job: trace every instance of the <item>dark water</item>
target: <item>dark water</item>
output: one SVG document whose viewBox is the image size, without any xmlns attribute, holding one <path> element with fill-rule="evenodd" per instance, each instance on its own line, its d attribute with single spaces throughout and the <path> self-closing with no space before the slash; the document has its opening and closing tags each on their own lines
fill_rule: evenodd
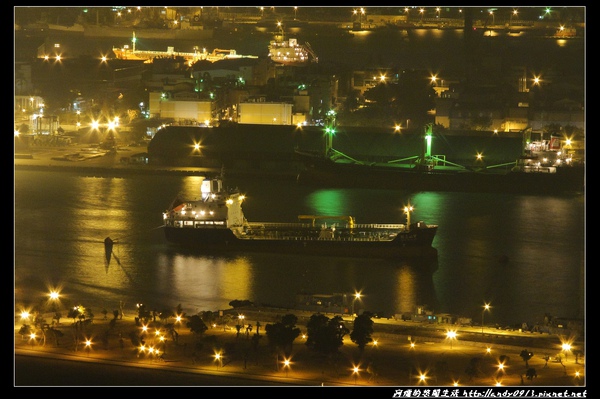
<svg viewBox="0 0 600 399">
<path fill-rule="evenodd" d="M 401 69 L 417 69 L 430 71 L 442 79 L 455 78 L 464 74 L 467 66 L 475 61 L 490 68 L 510 71 L 513 66 L 526 67 L 530 73 L 544 76 L 579 75 L 583 84 L 585 61 L 585 42 L 583 38 L 559 39 L 543 36 L 541 31 L 525 30 L 517 35 L 511 35 L 504 29 L 474 33 L 471 40 L 465 40 L 464 29 L 385 29 L 352 33 L 332 26 L 309 25 L 301 28 L 286 28 L 285 38 L 297 38 L 300 43 L 309 42 L 318 57 L 320 65 L 338 68 L 338 73 L 370 67 L 393 67 Z M 175 51 L 193 52 L 194 47 L 206 48 L 209 52 L 216 48 L 236 50 L 238 54 L 261 56 L 267 56 L 269 43 L 279 33 L 274 29 L 260 28 L 240 25 L 236 30 L 224 29 L 215 31 L 212 39 L 184 40 L 166 40 L 137 38 L 136 49 L 166 51 L 168 47 L 173 47 Z M 131 45 L 131 38 L 85 38 L 77 34 L 63 34 L 51 31 L 46 39 L 42 36 L 27 38 L 19 34 L 16 38 L 16 57 L 36 56 L 37 49 L 44 40 L 51 46 L 60 45 L 72 56 L 87 55 L 95 56 L 108 55 L 113 47 L 122 47 L 127 44 Z"/>
<path fill-rule="evenodd" d="M 15 299 L 18 307 L 41 302 L 51 287 L 61 287 L 64 305 L 83 304 L 99 314 L 101 308 L 117 309 L 120 300 L 131 310 L 140 302 L 159 309 L 180 305 L 189 312 L 229 308 L 229 302 L 238 299 L 284 307 L 294 307 L 296 293 L 304 291 L 323 294 L 362 291 L 361 308 L 393 314 L 413 311 L 416 305 L 426 305 L 437 312 L 457 314 L 479 320 L 483 303 L 490 302 L 493 308 L 485 323 L 509 324 L 539 321 L 546 312 L 557 317 L 584 317 L 585 293 L 584 219 L 585 205 L 583 196 L 545 197 L 518 195 L 502 195 L 355 189 L 314 189 L 298 186 L 294 181 L 261 179 L 229 180 L 228 184 L 242 189 L 248 197 L 245 208 L 246 217 L 251 221 L 295 221 L 297 214 L 322 214 L 353 215 L 358 222 L 401 223 L 405 221 L 401 208 L 409 201 L 417 207 L 412 219 L 440 225 L 434 244 L 439 251 L 437 264 L 408 261 L 294 256 L 266 254 L 201 254 L 178 250 L 165 242 L 160 228 L 162 213 L 176 195 L 198 197 L 200 178 L 164 176 L 88 177 L 73 173 L 17 171 L 15 175 Z M 104 239 L 107 235 L 116 241 L 113 259 L 108 266 L 104 259 Z M 509 262 L 499 261 L 505 255 Z"/>
</svg>

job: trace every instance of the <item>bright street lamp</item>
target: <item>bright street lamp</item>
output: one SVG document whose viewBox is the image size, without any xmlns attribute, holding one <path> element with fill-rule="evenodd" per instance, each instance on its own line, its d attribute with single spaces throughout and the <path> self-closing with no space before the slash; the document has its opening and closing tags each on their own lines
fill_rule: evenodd
<svg viewBox="0 0 600 399">
<path fill-rule="evenodd" d="M 92 344 L 92 341 L 90 339 L 86 339 L 85 344 L 85 349 L 87 353 L 88 358 L 89 356 Z"/>
<path fill-rule="evenodd" d="M 357 384 L 357 380 L 358 374 L 360 370 L 358 366 L 354 366 L 353 368 L 353 372 L 355 385 Z"/>
<path fill-rule="evenodd" d="M 414 208 L 410 205 L 404 207 L 404 212 L 406 213 L 407 217 L 407 221 L 406 230 L 410 230 L 410 223 L 411 225 L 410 218 L 410 212 L 412 212 Z"/>
<path fill-rule="evenodd" d="M 31 315 L 27 310 L 23 310 L 20 315 L 20 316 L 22 323 L 27 324 L 28 324 L 29 319 Z"/>
<path fill-rule="evenodd" d="M 283 364 L 283 366 L 286 372 L 286 378 L 288 377 L 288 373 L 290 366 L 290 360 L 288 359 L 284 359 Z"/>
<path fill-rule="evenodd" d="M 452 345 L 454 338 L 455 340 L 457 335 L 456 331 L 452 330 L 450 330 L 446 332 L 447 339 L 451 340 L 450 341 L 450 346 L 452 350 Z"/>
<path fill-rule="evenodd" d="M 510 15 L 509 22 L 509 27 L 512 23 L 512 19 L 514 15 L 515 17 L 518 13 L 518 10 L 514 9 Z"/>
<path fill-rule="evenodd" d="M 356 292 L 354 295 L 354 297 L 352 303 L 352 320 L 354 320 L 355 308 L 355 304 L 356 300 L 360 299 L 361 295 L 361 293 L 360 292 Z"/>
<path fill-rule="evenodd" d="M 572 348 L 570 343 L 566 342 L 563 342 L 561 346 L 562 351 L 565 353 L 565 361 L 567 360 L 567 356 L 568 352 L 570 352 Z"/>
<path fill-rule="evenodd" d="M 486 303 L 484 303 L 482 313 L 482 320 L 481 324 L 482 330 L 482 335 L 484 332 L 484 315 L 485 311 L 489 311 L 491 307 L 490 304 Z"/>
</svg>

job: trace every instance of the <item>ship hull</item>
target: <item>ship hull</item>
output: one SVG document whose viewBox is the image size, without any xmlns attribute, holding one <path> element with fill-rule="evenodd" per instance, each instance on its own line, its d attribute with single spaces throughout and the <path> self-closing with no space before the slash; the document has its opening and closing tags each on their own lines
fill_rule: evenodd
<svg viewBox="0 0 600 399">
<path fill-rule="evenodd" d="M 396 259 L 425 257 L 425 258 L 437 257 L 437 250 L 431 246 L 438 227 L 429 227 L 399 234 L 392 240 L 388 241 L 321 239 L 304 239 L 300 237 L 290 237 L 286 239 L 273 239 L 239 238 L 230 229 L 199 229 L 165 226 L 165 237 L 169 242 L 186 247 L 204 251 L 229 251 L 270 252 L 303 255 L 373 258 L 385 258 Z"/>
<path fill-rule="evenodd" d="M 583 193 L 585 186 L 584 166 L 565 167 L 557 168 L 557 173 L 525 172 L 479 172 L 467 170 L 453 171 L 420 170 L 414 167 L 341 163 L 325 160 L 309 164 L 297 177 L 298 184 L 310 186 L 381 188 L 386 189 L 407 189 L 413 191 L 434 191 L 500 193 L 541 194 Z"/>
</svg>

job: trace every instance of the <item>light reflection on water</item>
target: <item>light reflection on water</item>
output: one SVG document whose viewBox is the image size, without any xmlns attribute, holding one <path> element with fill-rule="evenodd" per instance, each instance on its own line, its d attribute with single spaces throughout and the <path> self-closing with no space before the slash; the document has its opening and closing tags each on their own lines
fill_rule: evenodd
<svg viewBox="0 0 600 399">
<path fill-rule="evenodd" d="M 298 187 L 294 182 L 244 179 L 231 180 L 229 185 L 241 187 L 247 194 L 246 217 L 251 221 L 295 220 L 297 214 L 355 215 L 357 222 L 405 223 L 403 206 L 409 202 L 416 207 L 412 221 L 422 220 L 440 225 L 434 244 L 439 254 L 437 262 L 396 261 L 369 259 L 289 256 L 284 254 L 200 254 L 175 248 L 166 244 L 160 226 L 162 213 L 176 196 L 198 197 L 200 177 L 142 176 L 123 178 L 92 178 L 65 173 L 19 171 L 15 176 L 15 299 L 19 305 L 35 303 L 48 292 L 48 286 L 63 285 L 64 304 L 81 302 L 96 309 L 116 309 L 120 300 L 130 309 L 140 302 L 159 308 L 181 304 L 188 312 L 229 308 L 229 303 L 236 299 L 290 308 L 295 307 L 296 293 L 309 292 L 323 294 L 362 292 L 361 304 L 365 309 L 393 314 L 411 312 L 417 305 L 426 305 L 436 312 L 457 314 L 478 319 L 483 302 L 491 302 L 493 310 L 485 319 L 491 323 L 509 324 L 536 320 L 547 312 L 556 316 L 583 317 L 584 302 L 584 204 L 580 197 L 542 197 L 510 195 L 410 192 L 391 190 L 337 189 L 319 190 Z M 108 236 L 116 241 L 110 265 L 105 263 L 103 239 Z M 508 262 L 500 262 L 502 254 L 508 258 Z"/>
</svg>

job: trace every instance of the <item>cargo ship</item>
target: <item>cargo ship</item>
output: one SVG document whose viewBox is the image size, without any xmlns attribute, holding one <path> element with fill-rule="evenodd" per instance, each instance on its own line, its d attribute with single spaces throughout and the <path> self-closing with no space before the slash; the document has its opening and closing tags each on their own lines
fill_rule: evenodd
<svg viewBox="0 0 600 399">
<path fill-rule="evenodd" d="M 527 141 L 523 152 L 515 161 L 481 167 L 465 166 L 451 162 L 445 156 L 433 155 L 431 148 L 432 136 L 432 125 L 427 125 L 424 137 L 422 154 L 386 162 L 366 162 L 351 157 L 333 148 L 330 135 L 326 135 L 325 151 L 321 152 L 296 150 L 296 155 L 306 166 L 297 174 L 297 182 L 302 185 L 321 187 L 356 187 L 386 189 L 399 189 L 415 191 L 437 191 L 528 194 L 560 194 L 581 193 L 585 192 L 585 168 L 583 162 L 574 160 L 571 155 L 560 146 L 560 140 L 553 138 L 550 143 L 544 144 Z"/>
<path fill-rule="evenodd" d="M 500 171 L 478 171 L 448 167 L 422 168 L 417 165 L 410 167 L 404 165 L 343 163 L 330 160 L 316 158 L 312 163 L 306 162 L 307 166 L 297 174 L 297 183 L 304 186 L 345 188 L 353 187 L 408 190 L 412 192 L 431 191 L 485 193 L 504 193 L 538 195 L 582 194 L 585 190 L 585 171 L 583 166 L 579 165 L 554 168 L 531 166 L 518 166 L 508 172 Z"/>
<path fill-rule="evenodd" d="M 351 216 L 299 215 L 298 222 L 283 223 L 279 222 L 249 222 L 245 217 L 241 206 L 246 197 L 237 189 L 225 189 L 222 178 L 218 177 L 202 180 L 199 199 L 192 200 L 176 199 L 163 214 L 163 226 L 166 240 L 171 243 L 204 251 L 239 251 L 278 252 L 287 254 L 392 259 L 429 258 L 437 256 L 437 251 L 432 246 L 438 227 L 437 225 L 427 224 L 422 221 L 411 223 L 410 219 L 413 209 L 410 205 L 403 208 L 406 215 L 406 224 L 382 224 L 374 223 L 360 224 Z"/>
<path fill-rule="evenodd" d="M 165 58 L 180 57 L 184 59 L 189 66 L 198 61 L 204 61 L 215 62 L 223 60 L 247 58 L 258 58 L 258 56 L 236 54 L 238 52 L 234 49 L 215 49 L 210 52 L 204 48 L 201 51 L 198 47 L 194 47 L 194 52 L 182 52 L 174 51 L 174 47 L 168 47 L 167 51 L 147 50 L 142 50 L 136 49 L 136 37 L 134 32 L 132 38 L 132 46 L 126 45 L 120 48 L 114 46 L 112 50 L 117 59 L 130 60 L 142 60 L 149 63 L 156 58 Z"/>
</svg>

